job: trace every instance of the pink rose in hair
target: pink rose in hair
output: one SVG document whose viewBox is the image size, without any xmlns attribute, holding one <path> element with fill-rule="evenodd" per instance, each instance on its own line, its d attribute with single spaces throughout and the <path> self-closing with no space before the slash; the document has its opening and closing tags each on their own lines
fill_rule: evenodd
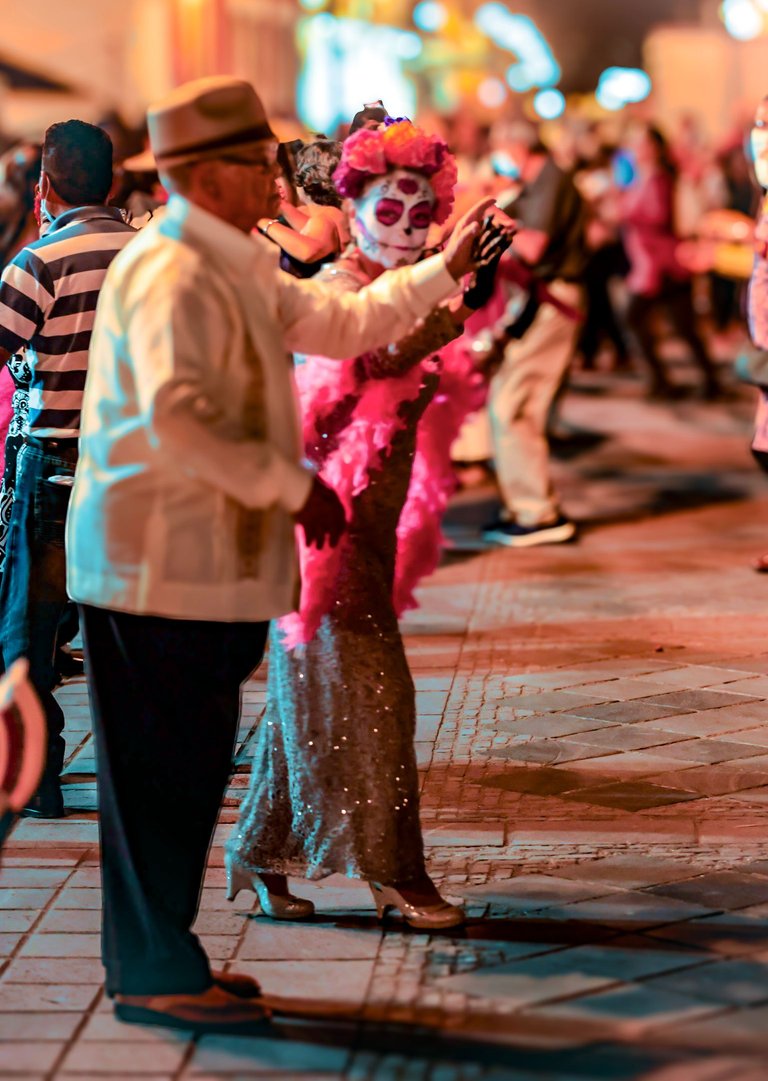
<svg viewBox="0 0 768 1081">
<path fill-rule="evenodd" d="M 440 225 L 447 220 L 453 207 L 457 171 L 454 158 L 445 142 L 438 136 L 428 134 L 406 119 L 389 122 L 377 129 L 360 129 L 344 142 L 341 161 L 334 174 L 334 182 L 340 194 L 353 199 L 359 197 L 368 180 L 397 168 L 411 169 L 429 178 L 436 197 L 433 220 Z"/>
</svg>

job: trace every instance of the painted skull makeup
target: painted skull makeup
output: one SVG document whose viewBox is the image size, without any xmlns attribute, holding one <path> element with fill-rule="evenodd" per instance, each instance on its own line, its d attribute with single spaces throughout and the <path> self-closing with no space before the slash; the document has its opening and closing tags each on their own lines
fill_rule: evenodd
<svg viewBox="0 0 768 1081">
<path fill-rule="evenodd" d="M 751 136 L 751 145 L 754 162 L 754 166 L 755 172 L 758 182 L 764 189 L 768 189 L 768 129 L 753 129 Z"/>
<path fill-rule="evenodd" d="M 394 169 L 383 177 L 373 180 L 359 198 L 355 199 L 353 229 L 357 245 L 364 254 L 378 264 L 388 269 L 414 263 L 420 258 L 424 250 L 435 203 L 434 191 L 426 177 L 408 170 Z"/>
<path fill-rule="evenodd" d="M 751 148 L 755 172 L 758 182 L 764 189 L 768 189 L 768 99 L 764 99 L 758 107 L 750 138 Z"/>
</svg>

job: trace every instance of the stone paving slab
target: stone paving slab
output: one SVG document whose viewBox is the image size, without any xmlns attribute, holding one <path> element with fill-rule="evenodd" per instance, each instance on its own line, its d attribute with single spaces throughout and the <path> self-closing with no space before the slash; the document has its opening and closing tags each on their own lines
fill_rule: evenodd
<svg viewBox="0 0 768 1081">
<path fill-rule="evenodd" d="M 212 850 L 196 928 L 220 965 L 253 974 L 296 1015 L 277 1019 L 273 1039 L 204 1038 L 120 1025 L 101 989 L 97 800 L 85 684 L 75 680 L 56 691 L 67 718 L 66 819 L 60 823 L 20 822 L 9 841 L 0 873 L 0 1076 L 54 1079 L 364 1078 L 411 1081 L 629 1081 L 765 1081 L 768 1058 L 768 831 L 768 607 L 749 560 L 764 548 L 764 484 L 746 450 L 753 406 L 748 396 L 723 405 L 646 404 L 629 384 L 613 389 L 598 374 L 591 393 L 569 395 L 564 416 L 607 437 L 587 454 L 556 465 L 558 484 L 584 528 L 580 544 L 518 552 L 482 549 L 450 555 L 421 593 L 423 608 L 405 619 L 406 647 L 417 687 L 417 753 L 422 775 L 422 814 L 430 869 L 448 896 L 465 899 L 471 922 L 463 930 L 431 935 L 411 932 L 396 918 L 379 927 L 368 888 L 339 877 L 295 887 L 318 905 L 314 922 L 295 926 L 253 918 L 254 897 L 242 892 L 235 906 L 225 900 L 222 844 L 236 818 L 265 701 L 265 669 L 246 687 L 235 770 Z M 461 493 L 450 513 L 448 527 L 467 541 L 492 508 L 492 492 Z"/>
</svg>

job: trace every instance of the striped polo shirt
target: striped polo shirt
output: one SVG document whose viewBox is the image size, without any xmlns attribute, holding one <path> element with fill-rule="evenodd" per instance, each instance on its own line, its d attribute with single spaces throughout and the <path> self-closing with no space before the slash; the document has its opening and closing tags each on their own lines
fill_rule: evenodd
<svg viewBox="0 0 768 1081">
<path fill-rule="evenodd" d="M 69 210 L 58 216 L 45 236 L 22 249 L 3 272 L 0 281 L 0 346 L 12 354 L 26 347 L 26 356 L 32 366 L 28 424 L 30 433 L 38 437 L 77 437 L 88 363 L 88 353 L 99 292 L 111 261 L 137 232 L 125 222 L 120 209 L 103 206 L 86 206 Z"/>
</svg>

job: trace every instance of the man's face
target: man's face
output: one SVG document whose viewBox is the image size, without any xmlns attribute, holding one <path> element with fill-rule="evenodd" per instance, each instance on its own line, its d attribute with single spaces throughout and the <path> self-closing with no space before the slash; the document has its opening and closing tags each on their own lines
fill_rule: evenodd
<svg viewBox="0 0 768 1081">
<path fill-rule="evenodd" d="M 358 199 L 354 200 L 352 231 L 359 249 L 374 262 L 388 269 L 414 263 L 421 257 L 425 247 L 435 201 L 435 195 L 429 182 L 424 176 L 408 170 L 396 169 L 379 179 L 373 180 Z"/>
<path fill-rule="evenodd" d="M 277 143 L 270 140 L 242 148 L 236 148 L 211 163 L 215 168 L 210 171 L 210 182 L 220 208 L 220 217 L 244 232 L 250 232 L 261 218 L 277 216 L 281 199 L 275 182 L 279 171 L 276 161 Z"/>
</svg>

